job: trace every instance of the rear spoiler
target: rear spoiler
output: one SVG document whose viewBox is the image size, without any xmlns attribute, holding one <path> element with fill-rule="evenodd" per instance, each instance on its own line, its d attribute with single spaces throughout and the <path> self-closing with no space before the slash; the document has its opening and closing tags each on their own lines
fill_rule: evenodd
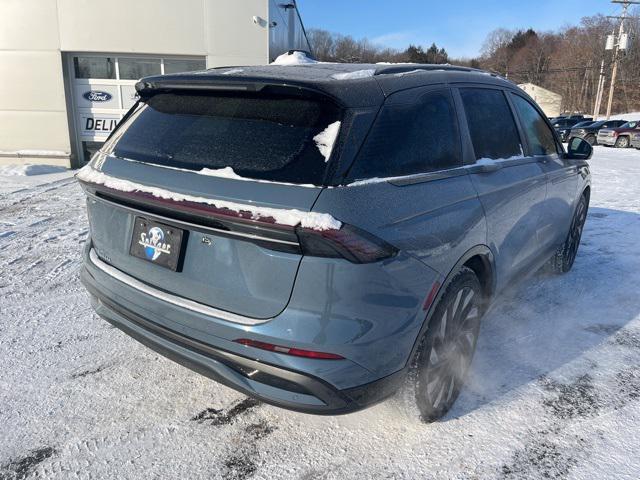
<svg viewBox="0 0 640 480">
<path fill-rule="evenodd" d="M 161 76 L 144 78 L 135 85 L 136 91 L 142 100 L 159 93 L 163 93 L 179 91 L 190 92 L 236 92 L 257 93 L 303 97 L 319 97 L 333 101 L 338 106 L 345 107 L 342 101 L 330 92 L 298 82 L 269 80 L 246 77 L 231 77 L 225 78 L 193 74 L 191 75 L 169 76 Z"/>
</svg>

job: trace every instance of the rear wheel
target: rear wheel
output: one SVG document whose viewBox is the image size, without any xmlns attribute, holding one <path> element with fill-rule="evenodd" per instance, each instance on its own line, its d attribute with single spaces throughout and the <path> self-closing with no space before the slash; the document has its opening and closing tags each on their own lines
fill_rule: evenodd
<svg viewBox="0 0 640 480">
<path fill-rule="evenodd" d="M 584 140 L 592 146 L 596 144 L 596 139 L 595 135 L 587 135 Z"/>
<path fill-rule="evenodd" d="M 571 270 L 575 260 L 580 243 L 582 233 L 586 218 L 588 207 L 588 201 L 586 195 L 582 194 L 574 215 L 569 232 L 564 244 L 559 248 L 554 256 L 550 260 L 549 265 L 551 270 L 556 273 L 565 273 Z"/>
<path fill-rule="evenodd" d="M 622 137 L 618 137 L 615 143 L 615 147 L 620 148 L 625 148 L 629 147 L 629 138 L 625 136 L 620 136 Z"/>
<path fill-rule="evenodd" d="M 482 288 L 474 272 L 464 266 L 450 283 L 441 299 L 436 306 L 428 328 L 421 341 L 414 367 L 415 399 L 423 421 L 430 422 L 437 420 L 447 413 L 457 398 L 462 388 L 475 351 L 479 330 L 481 317 L 484 310 L 484 301 Z"/>
</svg>

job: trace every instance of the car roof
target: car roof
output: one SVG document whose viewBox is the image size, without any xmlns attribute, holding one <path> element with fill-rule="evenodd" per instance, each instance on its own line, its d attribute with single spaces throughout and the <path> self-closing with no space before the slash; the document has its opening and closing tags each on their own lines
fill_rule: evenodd
<svg viewBox="0 0 640 480">
<path fill-rule="evenodd" d="M 196 85 L 204 88 L 247 91 L 261 89 L 265 86 L 314 90 L 332 97 L 345 106 L 352 107 L 380 105 L 387 96 L 397 91 L 425 85 L 465 82 L 496 85 L 516 89 L 515 84 L 494 74 L 480 70 L 465 67 L 448 65 L 413 64 L 409 63 L 397 64 L 329 63 L 318 62 L 307 64 L 221 67 L 200 71 L 148 77 L 143 78 L 136 86 L 142 96 L 146 90 L 187 87 L 192 88 Z M 358 88 L 352 88 L 356 83 Z"/>
</svg>

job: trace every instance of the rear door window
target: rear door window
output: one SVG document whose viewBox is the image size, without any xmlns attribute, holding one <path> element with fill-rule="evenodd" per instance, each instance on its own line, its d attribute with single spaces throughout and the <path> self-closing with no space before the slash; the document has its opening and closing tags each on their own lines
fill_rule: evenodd
<svg viewBox="0 0 640 480">
<path fill-rule="evenodd" d="M 462 166 L 460 139 L 455 112 L 452 102 L 450 91 L 445 89 L 427 92 L 417 99 L 415 94 L 406 95 L 406 101 L 394 101 L 384 106 L 378 116 L 349 174 L 349 181 L 364 179 L 403 176 L 430 172 Z"/>
<path fill-rule="evenodd" d="M 322 185 L 327 164 L 326 159 L 314 138 L 340 119 L 340 110 L 328 101 L 285 97 L 275 97 L 170 93 L 161 93 L 153 96 L 127 120 L 115 137 L 114 154 L 119 157 L 160 165 L 197 170 L 204 168 L 215 169 L 231 167 L 236 174 L 249 178 L 282 182 Z M 338 129 L 334 128 L 332 132 L 337 135 Z"/>
<path fill-rule="evenodd" d="M 532 155 L 549 155 L 557 153 L 557 145 L 551 130 L 544 119 L 530 102 L 518 95 L 512 94 L 513 103 L 520 118 L 521 125 L 528 142 Z"/>
<path fill-rule="evenodd" d="M 520 139 L 512 113 L 505 96 L 501 90 L 481 88 L 461 88 L 460 91 L 471 138 L 475 152 L 476 160 L 485 159 L 506 159 L 524 155 Z"/>
</svg>

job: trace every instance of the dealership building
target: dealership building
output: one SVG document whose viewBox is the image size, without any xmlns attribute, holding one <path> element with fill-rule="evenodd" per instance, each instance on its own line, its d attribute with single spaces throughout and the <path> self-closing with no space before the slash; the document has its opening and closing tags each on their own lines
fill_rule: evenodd
<svg viewBox="0 0 640 480">
<path fill-rule="evenodd" d="M 135 101 L 135 82 L 144 76 L 224 66 L 266 64 L 289 49 L 310 49 L 295 1 L 254 0 L 111 0 L 105 3 L 89 0 L 1 0 L 0 5 L 0 79 L 0 163 L 47 163 L 78 167 L 85 163 Z"/>
</svg>

